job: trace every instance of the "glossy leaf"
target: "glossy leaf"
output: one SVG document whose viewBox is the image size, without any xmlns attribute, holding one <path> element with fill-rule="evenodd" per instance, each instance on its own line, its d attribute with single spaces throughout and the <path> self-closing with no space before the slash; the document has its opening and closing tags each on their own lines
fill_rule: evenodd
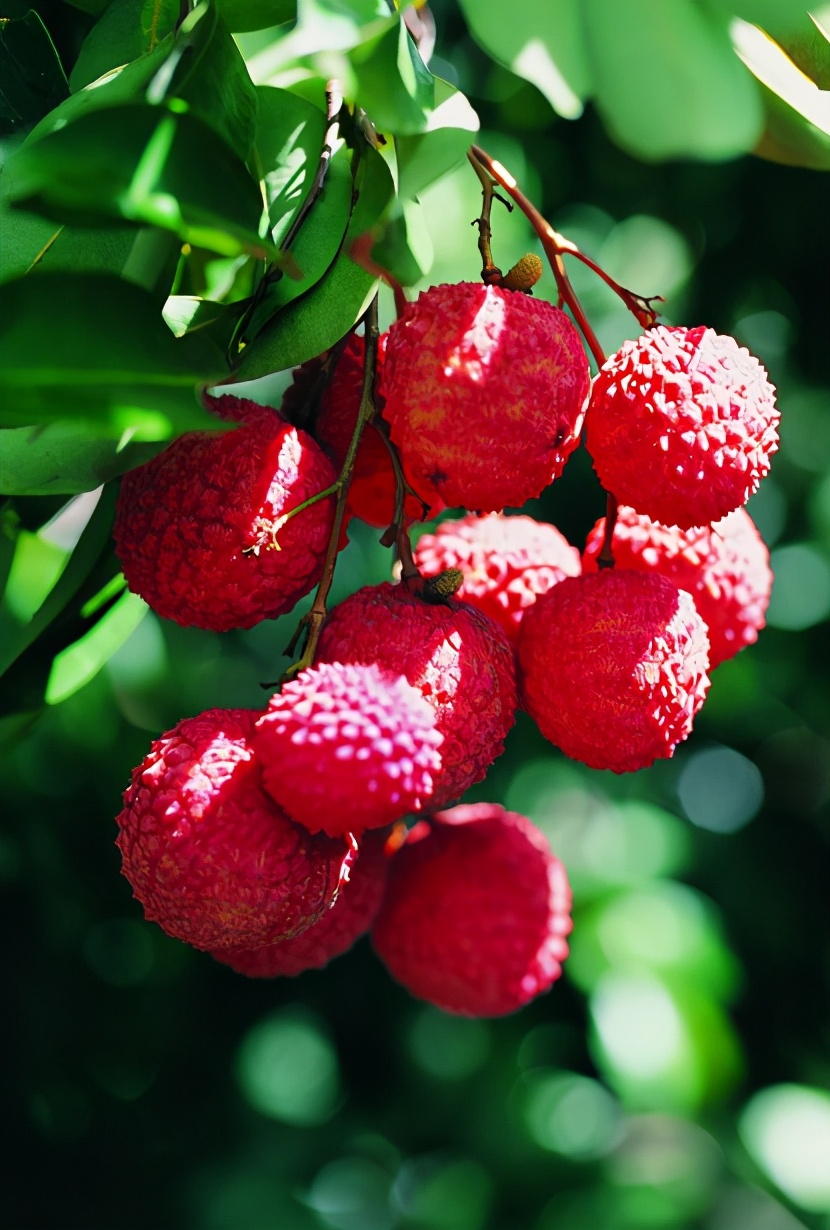
<svg viewBox="0 0 830 1230">
<path fill-rule="evenodd" d="M 398 166 L 398 189 L 402 197 L 414 198 L 427 187 L 463 162 L 475 132 L 480 128 L 478 117 L 463 94 L 443 80 L 435 78 L 435 109 L 429 117 L 428 130 L 420 134 L 396 136 L 395 144 Z"/>
<path fill-rule="evenodd" d="M 244 380 L 292 367 L 328 348 L 348 331 L 358 321 L 377 280 L 350 257 L 351 244 L 376 224 L 394 196 L 391 174 L 381 155 L 375 149 L 367 148 L 362 152 L 356 175 L 357 198 L 339 256 L 324 278 L 309 291 L 280 310 L 244 350 L 238 376 Z"/>
<path fill-rule="evenodd" d="M 0 425 L 25 426 L 73 417 L 95 422 L 100 434 L 117 436 L 130 429 L 142 440 L 163 440 L 175 431 L 207 424 L 207 415 L 196 405 L 195 385 L 214 383 L 226 373 L 220 351 L 206 339 L 198 337 L 174 338 L 162 320 L 152 296 L 137 286 L 107 274 L 37 273 L 0 287 Z"/>
<path fill-rule="evenodd" d="M 558 0 L 552 5 L 549 0 L 529 0 L 506 11 L 503 5 L 495 0 L 459 0 L 471 33 L 490 56 L 537 86 L 560 116 L 572 119 L 581 116 L 584 101 L 591 96 L 594 81 L 589 48 L 585 38 L 582 16 L 594 0 Z M 614 24 L 609 34 L 618 27 Z"/>
<path fill-rule="evenodd" d="M 378 265 L 404 286 L 411 286 L 427 274 L 431 268 L 434 254 L 431 239 L 418 201 L 405 200 L 400 203 L 400 209 L 386 225 L 382 239 L 372 247 L 371 256 Z"/>
<path fill-rule="evenodd" d="M 161 445 L 99 438 L 90 435 L 90 431 L 71 423 L 58 422 L 42 426 L 13 428 L 0 430 L 0 493 L 10 495 L 30 495 L 75 494 L 91 490 L 152 457 Z"/>
<path fill-rule="evenodd" d="M 264 257 L 277 255 L 273 245 L 258 236 L 261 206 L 260 192 L 241 161 L 208 127 L 194 117 L 145 104 L 130 104 L 86 114 L 71 124 L 18 151 L 8 166 L 13 181 L 10 198 L 55 220 L 89 224 L 122 219 L 156 226 L 175 232 L 181 239 L 230 257 L 247 252 Z"/>
<path fill-rule="evenodd" d="M 755 26 L 737 20 L 732 26 L 732 37 L 737 53 L 762 86 L 766 122 L 764 134 L 756 152 L 770 160 L 822 170 L 830 169 L 830 90 L 820 88 L 817 80 L 824 84 L 830 76 L 830 43 L 817 26 L 810 29 L 815 41 L 809 46 L 811 63 L 802 56 L 803 68 L 796 65 L 784 49 Z M 815 75 L 816 80 L 807 75 L 808 67 Z"/>
<path fill-rule="evenodd" d="M 240 33 L 266 29 L 296 21 L 297 15 L 297 0 L 216 0 L 216 4 L 223 20 L 231 31 Z"/>
<path fill-rule="evenodd" d="M 259 119 L 256 140 L 256 156 L 267 198 L 272 237 L 275 244 L 280 245 L 310 189 L 318 166 L 325 133 L 325 120 L 319 108 L 287 91 L 261 85 L 257 90 L 259 102 Z"/>
<path fill-rule="evenodd" d="M 54 623 L 70 604 L 80 599 L 79 606 L 100 589 L 104 579 L 94 581 L 89 594 L 89 580 L 103 564 L 108 580 L 118 572 L 118 567 L 113 568 L 107 561 L 113 556 L 111 541 L 112 524 L 117 493 L 115 486 L 104 488 L 93 512 L 66 564 L 55 583 L 30 620 L 13 635 L 5 638 L 0 650 L 0 673 L 4 673 Z"/>
<path fill-rule="evenodd" d="M 177 33 L 170 61 L 176 64 L 169 82 L 155 81 L 163 98 L 177 97 L 186 100 L 191 112 L 224 138 L 245 161 L 253 144 L 257 123 L 257 94 L 242 56 L 216 6 L 204 0 L 185 20 Z M 150 101 L 161 101 L 150 87 Z"/>
<path fill-rule="evenodd" d="M 584 22 L 591 51 L 596 105 L 611 135 L 628 152 L 649 161 L 680 157 L 695 157 L 713 161 L 734 157 L 753 148 L 762 133 L 763 118 L 757 87 L 732 51 L 726 23 L 689 0 L 672 0 L 672 4 L 643 4 L 642 0 L 592 0 L 584 6 Z"/>
<path fill-rule="evenodd" d="M 32 9 L 21 18 L 0 21 L 0 136 L 22 131 L 34 124 L 69 95 L 69 88 L 57 52 L 50 36 L 40 17 Z"/>
<path fill-rule="evenodd" d="M 359 45 L 350 52 L 349 59 L 356 78 L 356 100 L 378 129 L 399 133 L 415 133 L 424 131 L 428 125 L 428 116 L 435 104 L 434 79 L 424 64 L 401 18 L 391 19 L 386 29 Z"/>
<path fill-rule="evenodd" d="M 112 0 L 87 37 L 70 75 L 70 85 L 74 93 L 119 66 L 127 64 L 155 50 L 174 30 L 179 13 L 178 0 Z"/>
<path fill-rule="evenodd" d="M 111 657 L 127 640 L 146 616 L 149 609 L 142 599 L 130 592 L 124 592 L 110 608 L 95 623 L 93 627 L 54 658 L 45 691 L 44 699 L 47 705 L 53 705 L 67 699 L 92 679 L 106 664 Z"/>
<path fill-rule="evenodd" d="M 0 282 L 23 275 L 36 265 L 39 269 L 76 271 L 93 270 L 120 272 L 136 238 L 133 227 L 99 229 L 72 227 L 50 221 L 24 210 L 12 208 L 3 197 L 2 190 L 6 176 L 0 171 Z"/>
<path fill-rule="evenodd" d="M 167 60 L 173 46 L 172 34 L 157 45 L 153 51 L 133 61 L 115 69 L 73 94 L 46 116 L 30 133 L 26 143 L 30 144 L 86 114 L 95 110 L 141 99 L 148 85 Z"/>
</svg>

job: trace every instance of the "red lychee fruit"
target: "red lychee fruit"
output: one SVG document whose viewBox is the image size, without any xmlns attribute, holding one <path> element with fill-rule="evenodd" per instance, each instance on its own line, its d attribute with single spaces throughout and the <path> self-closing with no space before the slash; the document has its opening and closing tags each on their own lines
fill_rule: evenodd
<svg viewBox="0 0 830 1230">
<path fill-rule="evenodd" d="M 422 293 L 390 328 L 380 392 L 386 398 L 383 414 L 417 489 L 424 483 L 436 490 L 446 505 L 487 512 L 518 505 L 537 495 L 559 474 L 578 440 L 590 387 L 588 363 L 574 325 L 561 309 L 522 293 L 479 283 L 435 286 Z"/>
<path fill-rule="evenodd" d="M 617 568 L 660 573 L 691 595 L 699 614 L 707 626 L 710 645 L 710 669 L 737 654 L 744 646 L 754 643 L 764 624 L 773 580 L 768 551 L 749 514 L 742 507 L 713 525 L 685 530 L 661 525 L 623 505 L 619 510 L 611 545 Z M 605 520 L 599 520 L 589 535 L 583 559 L 584 572 L 593 572 L 604 541 Z"/>
<path fill-rule="evenodd" d="M 356 427 L 362 394 L 365 340 L 353 334 L 349 339 L 321 400 L 315 427 L 315 436 L 328 451 L 339 469 L 343 465 Z M 364 429 L 356 455 L 347 501 L 348 512 L 372 526 L 385 528 L 393 522 L 395 513 L 396 479 L 389 451 L 378 428 L 369 423 Z M 424 500 L 407 495 L 403 511 L 409 520 L 423 520 L 425 503 L 430 516 L 435 516 L 444 506 L 437 494 L 422 484 L 418 489 Z M 378 373 L 382 370 L 387 335 L 381 335 L 378 354 Z M 299 384 L 303 382 L 303 368 L 295 376 Z"/>
<path fill-rule="evenodd" d="M 124 872 L 148 919 L 157 922 L 168 934 L 206 950 L 239 946 L 256 946 L 290 938 L 316 922 L 331 903 L 352 856 L 350 843 L 312 834 L 289 819 L 263 788 L 261 767 L 251 742 L 260 711 L 215 709 L 183 720 L 153 743 L 143 762 L 134 771 L 117 820 Z"/>
<path fill-rule="evenodd" d="M 432 794 L 434 778 L 441 768 L 439 749 L 444 737 L 436 730 L 436 712 L 404 677 L 373 664 L 320 663 L 283 686 L 257 724 L 255 746 L 262 763 L 264 787 L 291 818 L 311 831 L 337 836 L 383 827 L 420 808 Z"/>
<path fill-rule="evenodd" d="M 520 628 L 518 649 L 520 692 L 524 705 L 544 736 L 571 757 L 592 767 L 620 773 L 637 770 L 672 755 L 677 744 L 687 737 L 708 689 L 708 640 L 705 627 L 690 596 L 661 575 L 614 569 L 563 580 L 528 609 Z"/>
<path fill-rule="evenodd" d="M 323 968 L 334 958 L 348 951 L 361 936 L 368 932 L 381 904 L 386 878 L 388 861 L 384 836 L 372 832 L 361 840 L 359 854 L 349 870 L 348 880 L 343 882 L 331 907 L 324 912 L 317 922 L 293 938 L 259 947 L 239 947 L 214 950 L 211 955 L 237 972 L 251 977 L 268 978 L 298 975 L 306 970 Z"/>
<path fill-rule="evenodd" d="M 333 465 L 309 435 L 286 423 L 276 411 L 236 397 L 208 399 L 221 416 L 243 424 L 225 433 L 194 432 L 183 435 L 152 460 L 126 474 L 122 480 L 114 529 L 116 547 L 129 588 L 143 597 L 156 613 L 184 625 L 216 631 L 244 628 L 286 612 L 319 581 L 334 516 L 334 497 L 326 497 L 284 521 L 286 514 L 336 481 Z"/>
<path fill-rule="evenodd" d="M 416 824 L 392 863 L 386 893 L 371 935 L 375 950 L 392 975 L 414 995 L 454 1014 L 493 1017 L 513 1012 L 550 987 L 559 976 L 569 945 L 571 895 L 564 867 L 552 853 L 544 836 L 526 817 L 489 803 L 455 807 Z"/>
<path fill-rule="evenodd" d="M 432 577 L 449 568 L 459 568 L 465 577 L 457 596 L 483 612 L 500 624 L 511 643 L 515 645 L 522 614 L 536 599 L 565 577 L 579 575 L 581 568 L 579 553 L 552 524 L 538 522 L 527 516 L 509 516 L 494 513 L 483 516 L 469 514 L 458 520 L 442 522 L 433 533 L 420 536 L 415 551 L 415 563 L 425 576 Z"/>
<path fill-rule="evenodd" d="M 436 713 L 436 728 L 445 740 L 440 748 L 442 766 L 434 779 L 431 806 L 439 806 L 460 796 L 466 789 L 483 778 L 489 765 L 503 751 L 504 739 L 513 722 L 517 702 L 513 655 L 502 629 L 478 611 L 454 600 L 434 606 L 411 594 L 404 585 L 384 584 L 362 588 L 330 611 L 319 641 L 317 661 L 372 664 L 401 675 L 426 698 Z"/>
<path fill-rule="evenodd" d="M 745 503 L 769 469 L 771 455 L 778 447 L 776 393 L 759 361 L 733 339 L 702 326 L 691 328 L 658 326 L 627 342 L 604 364 L 594 382 L 586 423 L 586 443 L 600 481 L 617 499 L 665 525 L 687 528 L 712 523 Z"/>
</svg>

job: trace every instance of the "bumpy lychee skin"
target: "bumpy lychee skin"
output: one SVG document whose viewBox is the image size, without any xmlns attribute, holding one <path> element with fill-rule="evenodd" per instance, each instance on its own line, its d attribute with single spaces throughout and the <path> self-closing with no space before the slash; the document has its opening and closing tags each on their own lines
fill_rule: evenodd
<svg viewBox="0 0 830 1230">
<path fill-rule="evenodd" d="M 563 580 L 528 610 L 521 624 L 518 649 L 520 693 L 526 709 L 544 735 L 567 755 L 592 767 L 622 773 L 639 769 L 672 755 L 677 744 L 686 738 L 709 687 L 707 630 L 689 595 L 660 575 L 615 569 Z"/>
<path fill-rule="evenodd" d="M 483 778 L 489 765 L 503 750 L 505 736 L 513 724 L 517 701 L 513 655 L 502 629 L 477 610 L 454 600 L 445 605 L 431 605 L 410 593 L 404 585 L 384 584 L 362 588 L 331 611 L 323 628 L 316 660 L 371 664 L 402 674 L 424 696 L 436 713 L 436 728 L 445 740 L 440 748 L 442 767 L 435 776 L 431 807 L 443 806 Z"/>
<path fill-rule="evenodd" d="M 283 523 L 283 516 L 336 481 L 333 465 L 310 436 L 286 423 L 275 411 L 236 397 L 210 399 L 218 413 L 243 425 L 225 433 L 194 432 L 183 435 L 153 459 L 123 476 L 114 529 L 116 547 L 129 588 L 140 595 L 156 613 L 184 625 L 216 631 L 245 628 L 288 611 L 319 581 L 334 514 L 334 497 L 322 499 Z"/>
<path fill-rule="evenodd" d="M 365 343 L 363 338 L 353 334 L 348 341 L 332 377 L 323 394 L 315 427 L 315 436 L 329 452 L 338 467 L 343 466 L 356 426 L 362 395 Z M 384 529 L 394 521 L 396 481 L 389 451 L 377 427 L 370 423 L 364 430 L 357 451 L 347 502 L 350 513 L 373 526 Z M 436 492 L 423 485 L 418 489 L 424 501 L 408 494 L 405 501 L 405 515 L 412 520 L 423 519 L 425 502 L 431 516 L 435 516 L 444 506 Z M 387 335 L 381 335 L 378 353 L 378 372 L 382 371 Z M 303 376 L 301 368 L 297 375 L 298 383 L 302 383 Z"/>
<path fill-rule="evenodd" d="M 437 490 L 445 504 L 482 512 L 523 505 L 559 475 L 578 441 L 590 386 L 588 363 L 575 328 L 565 313 L 548 303 L 517 292 L 479 283 L 435 286 L 422 293 L 390 328 L 381 391 L 386 400 L 383 413 L 417 488 L 424 481 Z"/>
<path fill-rule="evenodd" d="M 356 862 L 349 869 L 348 881 L 343 882 L 332 906 L 323 913 L 319 920 L 294 938 L 256 948 L 240 947 L 214 950 L 211 955 L 247 977 L 270 978 L 281 976 L 296 976 L 309 969 L 322 969 L 334 958 L 347 952 L 360 937 L 368 932 L 380 907 L 386 881 L 388 862 L 383 835 L 372 833 L 362 838 Z"/>
<path fill-rule="evenodd" d="M 687 528 L 712 523 L 745 503 L 769 469 L 771 455 L 778 447 L 776 393 L 759 361 L 730 337 L 703 326 L 692 328 L 659 326 L 626 343 L 604 365 L 595 380 L 586 422 L 586 444 L 601 483 L 622 502 L 666 525 Z"/>
<path fill-rule="evenodd" d="M 434 778 L 442 766 L 439 750 L 444 738 L 436 729 L 436 713 L 421 694 L 401 676 L 372 664 L 323 663 L 302 673 L 274 696 L 256 728 L 256 748 L 262 762 L 264 787 L 291 818 L 315 833 L 323 831 L 333 837 L 383 827 L 418 809 L 432 795 Z"/>
<path fill-rule="evenodd" d="M 529 516 L 509 516 L 494 513 L 483 516 L 469 514 L 458 520 L 442 522 L 433 533 L 420 536 L 415 551 L 415 562 L 425 576 L 432 577 L 449 568 L 460 568 L 465 580 L 456 595 L 499 622 L 511 643 L 515 644 L 522 615 L 538 598 L 565 577 L 579 575 L 581 568 L 579 553 L 553 525 L 536 521 Z"/>
<path fill-rule="evenodd" d="M 744 647 L 755 642 L 764 624 L 773 580 L 768 551 L 749 514 L 742 507 L 713 525 L 685 530 L 663 526 L 623 505 L 619 510 L 611 543 L 617 568 L 659 573 L 690 594 L 709 632 L 711 669 L 738 653 Z M 593 572 L 604 541 L 605 520 L 599 520 L 589 535 L 583 559 L 584 572 Z"/>
<path fill-rule="evenodd" d="M 169 934 L 202 949 L 260 945 L 291 937 L 315 923 L 332 902 L 351 858 L 351 846 L 345 841 L 316 836 L 290 821 L 263 788 L 261 768 L 251 740 L 259 711 L 216 709 L 185 719 L 153 743 L 143 762 L 134 770 L 117 823 L 121 831 L 116 842 L 123 856 L 123 871 L 149 920 L 155 921 Z"/>
<path fill-rule="evenodd" d="M 566 938 L 571 929 L 571 895 L 564 867 L 551 852 L 546 840 L 527 818 L 489 803 L 455 807 L 415 826 L 392 865 L 384 900 L 371 934 L 375 950 L 392 975 L 414 995 L 454 1014 L 492 1018 L 513 1012 L 550 987 L 559 976 L 568 950 Z"/>
</svg>

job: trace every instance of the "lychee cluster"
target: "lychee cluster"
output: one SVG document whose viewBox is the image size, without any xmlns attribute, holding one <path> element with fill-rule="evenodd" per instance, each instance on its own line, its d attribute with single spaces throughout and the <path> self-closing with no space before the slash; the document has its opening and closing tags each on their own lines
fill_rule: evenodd
<svg viewBox="0 0 830 1230">
<path fill-rule="evenodd" d="M 757 359 L 713 330 L 652 327 L 605 362 L 593 383 L 578 333 L 563 310 L 503 284 L 435 286 L 409 304 L 375 349 L 357 335 L 299 370 L 279 412 L 226 395 L 207 403 L 232 429 L 188 434 L 124 478 L 114 531 L 127 582 L 159 614 L 183 624 L 225 632 L 284 614 L 319 582 L 300 661 L 262 711 L 213 709 L 185 720 L 155 741 L 132 777 L 118 821 L 123 870 L 149 919 L 243 975 L 271 978 L 321 968 L 369 931 L 379 957 L 408 991 L 450 1012 L 493 1017 L 517 1010 L 560 977 L 571 924 L 567 874 L 532 821 L 492 803 L 453 806 L 501 754 L 519 703 L 559 751 L 593 768 L 629 773 L 670 755 L 688 735 L 709 687 L 709 671 L 758 637 L 772 585 L 767 551 L 743 505 L 766 472 L 777 438 L 773 391 Z M 608 513 L 590 532 L 583 555 L 552 525 L 502 510 L 523 505 L 556 479 L 578 443 L 584 420 L 595 468 L 609 496 Z M 336 552 L 349 516 L 383 529 L 400 554 L 401 581 L 364 587 L 326 611 Z M 408 525 L 445 509 L 462 509 L 409 546 Z"/>
</svg>

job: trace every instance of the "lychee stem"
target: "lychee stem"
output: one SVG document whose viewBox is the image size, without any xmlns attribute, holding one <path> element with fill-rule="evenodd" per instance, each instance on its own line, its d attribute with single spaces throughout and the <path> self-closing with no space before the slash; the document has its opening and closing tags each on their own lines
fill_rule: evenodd
<svg viewBox="0 0 830 1230">
<path fill-rule="evenodd" d="M 557 232 L 521 192 L 514 177 L 500 164 L 475 144 L 468 155 L 473 166 L 477 159 L 488 174 L 509 193 L 531 222 L 550 260 L 561 298 L 567 302 L 579 324 L 599 366 L 605 361 L 598 358 L 599 351 L 593 331 L 585 332 L 587 322 L 565 271 L 561 257 L 563 252 L 573 255 L 599 276 L 618 296 L 644 329 L 656 325 L 658 315 L 650 305 L 656 301 L 663 302 L 662 297 L 657 295 L 645 297 L 624 288 L 572 242 Z"/>
<path fill-rule="evenodd" d="M 528 219 L 536 232 L 548 257 L 557 285 L 561 301 L 567 303 L 598 366 L 603 366 L 606 357 L 577 297 L 568 277 L 562 257 L 561 238 L 553 228 L 520 190 L 514 177 L 499 163 L 478 146 L 473 145 L 470 152 L 492 178 L 506 190 Z"/>
<path fill-rule="evenodd" d="M 282 683 L 313 664 L 320 635 L 327 612 L 326 604 L 333 578 L 346 510 L 347 499 L 354 468 L 355 459 L 363 430 L 375 414 L 374 388 L 376 376 L 379 336 L 378 311 L 378 296 L 375 294 L 364 316 L 364 366 L 361 399 L 357 420 L 338 480 L 331 492 L 336 491 L 335 516 L 324 560 L 322 575 L 310 610 L 302 619 L 286 652 L 292 653 L 304 631 L 306 638 L 300 659 L 282 675 Z"/>
<path fill-rule="evenodd" d="M 468 152 L 468 158 L 482 185 L 482 211 L 480 216 L 470 224 L 478 227 L 478 246 L 482 261 L 481 280 L 487 285 L 501 282 L 502 270 L 493 263 L 491 247 L 492 232 L 490 220 L 491 216 L 492 201 L 494 194 L 494 180 L 484 169 L 471 152 Z M 508 209 L 512 209 L 511 205 L 506 202 Z"/>
</svg>

